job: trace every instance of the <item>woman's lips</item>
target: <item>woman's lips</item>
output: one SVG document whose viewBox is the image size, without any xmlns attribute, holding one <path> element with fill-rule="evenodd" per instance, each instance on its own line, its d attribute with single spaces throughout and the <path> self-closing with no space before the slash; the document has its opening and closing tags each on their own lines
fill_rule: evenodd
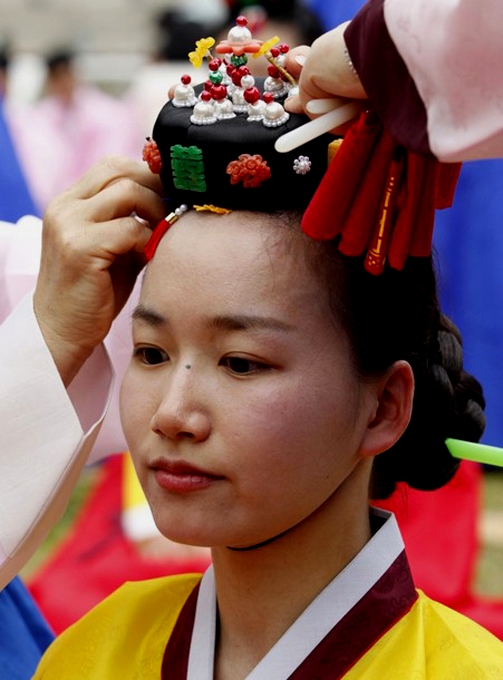
<svg viewBox="0 0 503 680">
<path fill-rule="evenodd" d="M 183 493 L 195 491 L 207 488 L 223 478 L 191 465 L 180 461 L 173 462 L 163 459 L 155 461 L 151 466 L 154 472 L 156 480 L 160 487 L 169 491 Z"/>
</svg>

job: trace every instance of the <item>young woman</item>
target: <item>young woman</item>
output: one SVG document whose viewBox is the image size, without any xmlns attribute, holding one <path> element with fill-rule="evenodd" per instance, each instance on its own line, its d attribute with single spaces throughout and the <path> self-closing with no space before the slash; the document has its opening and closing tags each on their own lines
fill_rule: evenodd
<svg viewBox="0 0 503 680">
<path fill-rule="evenodd" d="M 447 436 L 479 435 L 483 423 L 477 386 L 462 370 L 459 339 L 437 308 L 430 259 L 411 260 L 403 272 L 387 271 L 379 278 L 365 272 L 361 260 L 342 257 L 333 243 L 319 244 L 300 233 L 298 215 L 237 212 L 226 215 L 186 214 L 164 237 L 147 271 L 133 324 L 134 355 L 122 389 L 122 414 L 128 442 L 159 528 L 173 540 L 212 547 L 214 571 L 207 574 L 199 595 L 193 634 L 191 612 L 183 614 L 184 635 L 192 634 L 191 659 L 200 652 L 190 678 L 290 677 L 298 665 L 296 653 L 315 623 L 321 627 L 313 647 L 336 625 L 328 659 L 337 665 L 323 677 L 338 677 L 341 649 L 349 678 L 381 673 L 393 661 L 394 677 L 447 677 L 456 662 L 461 670 L 455 677 L 472 677 L 502 658 L 499 644 L 469 622 L 414 592 L 393 519 L 386 520 L 368 510 L 369 484 L 373 498 L 389 494 L 398 479 L 422 488 L 439 486 L 453 474 L 456 465 L 443 444 Z M 165 652 L 165 677 L 185 677 L 170 669 L 170 663 L 189 663 L 179 650 L 164 649 L 181 608 L 196 596 L 198 576 L 127 586 L 61 638 L 42 665 L 38 677 L 73 677 L 64 668 L 86 667 L 78 677 L 133 677 L 140 667 L 144 677 L 158 677 Z M 348 652 L 348 634 L 356 648 L 356 659 Z M 265 675 L 249 675 L 261 661 Z M 320 624 L 325 605 L 329 610 L 329 623 Z M 416 375 L 416 403 L 411 409 Z M 356 622 L 367 615 L 363 629 Z"/>
<path fill-rule="evenodd" d="M 147 270 L 133 324 L 134 354 L 122 388 L 122 420 L 139 475 L 160 530 L 173 540 L 211 546 L 214 566 L 203 578 L 189 576 L 128 585 L 60 637 L 43 662 L 36 677 L 155 677 L 176 678 L 219 679 L 313 677 L 373 677 L 501 677 L 502 645 L 471 622 L 415 592 L 393 518 L 369 511 L 368 497 L 386 497 L 399 479 L 421 488 L 436 487 L 448 480 L 457 467 L 444 446 L 445 437 L 479 435 L 483 423 L 478 386 L 462 369 L 460 339 L 438 309 L 430 259 L 411 260 L 403 272 L 386 271 L 380 278 L 364 272 L 361 260 L 342 257 L 333 243 L 319 245 L 302 234 L 293 215 L 267 216 L 245 212 L 221 216 L 191 213 L 183 217 L 165 236 Z M 329 650 L 316 646 L 325 638 Z"/>
<path fill-rule="evenodd" d="M 432 260 L 429 256 L 410 258 L 401 270 L 385 265 L 379 277 L 366 271 L 366 257 L 341 254 L 339 238 L 316 241 L 301 231 L 302 211 L 316 186 L 327 146 L 323 138 L 278 161 L 272 146 L 282 130 L 236 116 L 210 121 L 222 97 L 196 99 L 194 111 L 180 104 L 190 84 L 186 82 L 160 115 L 153 134 L 158 146 L 150 157 L 171 200 L 199 206 L 197 210 L 176 209 L 159 226 L 145 249 L 149 259 L 138 304 L 133 313 L 133 354 L 121 391 L 122 421 L 139 478 L 161 532 L 174 541 L 211 547 L 213 566 L 205 573 L 127 584 L 63 634 L 44 657 L 35 678 L 173 678 L 177 680 L 298 680 L 310 678 L 446 678 L 503 677 L 501 643 L 474 623 L 430 600 L 415 590 L 394 516 L 369 508 L 369 498 L 386 498 L 399 480 L 421 489 L 438 488 L 452 477 L 457 465 L 444 444 L 447 436 L 477 440 L 484 429 L 483 400 L 479 384 L 463 370 L 459 334 L 438 309 Z M 269 117 L 283 117 L 277 105 Z"/>
</svg>

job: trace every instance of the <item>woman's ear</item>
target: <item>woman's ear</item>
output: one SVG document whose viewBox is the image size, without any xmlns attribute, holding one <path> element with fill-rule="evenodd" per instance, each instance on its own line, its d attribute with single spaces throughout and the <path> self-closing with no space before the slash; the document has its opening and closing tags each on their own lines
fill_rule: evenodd
<svg viewBox="0 0 503 680">
<path fill-rule="evenodd" d="M 396 362 L 376 384 L 376 407 L 369 421 L 360 451 L 363 457 L 374 456 L 392 447 L 402 435 L 407 427 L 411 418 L 414 390 L 414 378 L 412 368 L 408 362 L 401 360 Z"/>
</svg>

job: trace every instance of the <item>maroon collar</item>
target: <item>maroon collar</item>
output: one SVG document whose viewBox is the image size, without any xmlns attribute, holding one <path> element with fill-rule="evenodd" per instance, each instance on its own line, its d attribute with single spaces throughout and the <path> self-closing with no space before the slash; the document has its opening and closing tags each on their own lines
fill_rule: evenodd
<svg viewBox="0 0 503 680">
<path fill-rule="evenodd" d="M 417 596 L 405 552 L 402 552 L 377 582 L 335 626 L 290 676 L 288 680 L 310 680 L 315 677 L 336 680 L 344 675 L 394 624 L 408 612 L 416 600 Z M 191 638 L 194 625 L 199 583 L 193 590 L 182 609 L 166 648 L 163 660 L 161 680 L 186 680 Z"/>
</svg>

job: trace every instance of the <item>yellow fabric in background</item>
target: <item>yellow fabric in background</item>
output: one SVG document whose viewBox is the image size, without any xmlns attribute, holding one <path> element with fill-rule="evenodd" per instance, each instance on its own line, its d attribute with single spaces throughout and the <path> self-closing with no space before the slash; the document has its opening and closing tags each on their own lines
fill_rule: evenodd
<svg viewBox="0 0 503 680">
<path fill-rule="evenodd" d="M 147 501 L 137 477 L 133 462 L 129 452 L 125 452 L 122 458 L 123 463 L 122 464 L 123 471 L 122 482 L 122 497 L 123 509 L 139 506 L 148 505 Z"/>
</svg>

